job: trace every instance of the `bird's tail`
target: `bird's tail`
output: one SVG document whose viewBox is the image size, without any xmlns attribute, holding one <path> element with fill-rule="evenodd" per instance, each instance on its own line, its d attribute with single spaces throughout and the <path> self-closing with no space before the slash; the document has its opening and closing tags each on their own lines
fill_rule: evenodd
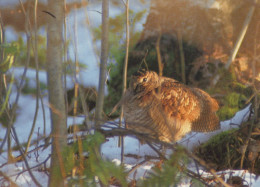
<svg viewBox="0 0 260 187">
<path fill-rule="evenodd" d="M 202 118 L 200 118 L 192 123 L 192 131 L 201 132 L 209 132 L 214 131 L 220 129 L 220 124 L 218 116 L 214 113 L 213 112 L 207 115 L 203 115 L 205 116 Z"/>
</svg>

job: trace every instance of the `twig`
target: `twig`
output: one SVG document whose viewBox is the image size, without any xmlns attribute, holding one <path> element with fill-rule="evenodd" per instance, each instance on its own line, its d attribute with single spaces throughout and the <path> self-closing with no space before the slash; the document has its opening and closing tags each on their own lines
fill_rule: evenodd
<svg viewBox="0 0 260 187">
<path fill-rule="evenodd" d="M 127 175 L 129 176 L 131 173 L 141 166 L 145 163 L 149 161 L 151 159 L 146 159 L 144 160 L 139 163 L 138 163 L 133 167 L 131 169 L 128 173 Z"/>
<path fill-rule="evenodd" d="M 145 54 L 140 64 L 138 69 L 140 70 L 142 64 L 144 63 L 146 68 L 146 70 L 148 70 L 148 66 L 146 60 L 146 58 L 149 52 L 148 49 L 147 49 Z"/>
<path fill-rule="evenodd" d="M 148 141 L 145 142 L 158 154 L 158 155 L 161 159 L 166 160 L 168 159 L 158 150 Z"/>
<path fill-rule="evenodd" d="M 51 156 L 49 155 L 44 161 L 30 168 L 31 170 L 37 168 L 42 165 L 46 165 L 44 164 L 49 160 Z M 18 176 L 28 171 L 29 170 L 25 169 L 24 170 L 20 172 L 9 176 L 9 177 Z"/>
<path fill-rule="evenodd" d="M 74 52 L 75 60 L 74 58 L 75 68 L 74 76 L 75 80 L 74 89 L 74 94 L 73 111 L 73 137 L 75 141 L 77 139 L 76 134 L 78 131 L 78 126 L 75 125 L 75 117 L 77 113 L 78 104 L 79 92 L 79 74 L 80 68 L 79 70 L 78 53 L 78 44 L 77 25 L 77 10 L 75 10 L 74 15 L 74 19 L 73 36 L 73 42 Z"/>
<path fill-rule="evenodd" d="M 33 174 L 27 161 L 26 156 L 22 150 L 20 144 L 18 137 L 16 133 L 15 128 L 12 127 L 12 130 L 15 138 L 14 138 L 18 147 L 19 147 L 19 151 L 22 156 L 23 159 L 26 167 L 29 173 L 29 174 L 31 177 L 33 181 L 36 185 L 40 187 L 41 186 L 40 184 L 36 179 Z"/>
<path fill-rule="evenodd" d="M 205 162 L 206 161 L 202 160 L 196 156 L 192 153 L 185 149 L 184 148 L 185 153 L 196 161 L 202 166 L 206 168 L 214 177 L 216 180 L 220 182 L 223 186 L 228 187 L 232 187 L 226 183 L 225 182 L 222 178 L 218 177 L 218 175 L 217 175 L 215 170 L 210 168 Z"/>
<path fill-rule="evenodd" d="M 184 171 L 187 175 L 188 176 L 191 178 L 194 178 L 198 180 L 206 186 L 209 186 L 209 184 L 205 182 L 205 181 L 201 176 L 201 175 L 194 172 L 190 170 L 186 169 L 188 171 Z"/>
<path fill-rule="evenodd" d="M 5 143 L 7 139 L 8 129 L 6 129 L 6 132 L 0 147 L 0 156 L 1 154 L 1 153 L 3 149 Z"/>
<path fill-rule="evenodd" d="M 18 187 L 18 185 L 12 181 L 9 177 L 10 176 L 5 175 L 1 170 L 0 172 L 0 176 L 4 176 L 2 177 L 9 182 L 10 182 L 10 186 L 14 187 Z"/>
<path fill-rule="evenodd" d="M 161 34 L 161 30 L 160 28 L 158 39 L 157 37 L 156 45 L 156 49 L 157 57 L 159 72 L 159 76 L 162 76 L 163 74 L 163 66 L 161 54 L 160 49 Z"/>
<path fill-rule="evenodd" d="M 167 143 L 151 137 L 147 134 L 141 133 L 130 129 L 116 128 L 111 128 L 111 130 L 95 129 L 105 135 L 107 137 L 122 136 L 133 135 L 140 139 L 145 141 L 157 143 L 163 145 L 167 147 L 173 148 L 173 144 Z"/>
</svg>

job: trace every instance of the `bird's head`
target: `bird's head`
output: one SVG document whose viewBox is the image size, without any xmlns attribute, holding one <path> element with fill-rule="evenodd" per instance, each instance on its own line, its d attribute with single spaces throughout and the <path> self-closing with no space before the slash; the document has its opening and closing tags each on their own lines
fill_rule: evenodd
<svg viewBox="0 0 260 187">
<path fill-rule="evenodd" d="M 148 92 L 156 88 L 160 85 L 159 78 L 158 74 L 152 71 L 148 71 L 142 70 L 137 72 L 132 75 L 130 83 L 130 87 L 134 93 L 147 92 Z"/>
</svg>

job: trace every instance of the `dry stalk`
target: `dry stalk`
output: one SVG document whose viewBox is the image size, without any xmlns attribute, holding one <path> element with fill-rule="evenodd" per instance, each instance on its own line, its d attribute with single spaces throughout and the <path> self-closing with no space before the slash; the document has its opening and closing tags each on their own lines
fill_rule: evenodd
<svg viewBox="0 0 260 187">
<path fill-rule="evenodd" d="M 129 48 L 129 44 L 130 40 L 129 33 L 129 0 L 126 0 L 125 5 L 126 24 L 126 47 L 125 45 L 126 52 L 124 61 L 123 78 L 123 82 L 122 97 L 125 93 L 127 88 L 127 72 L 128 64 Z M 124 137 L 122 136 L 120 136 L 118 144 L 118 146 L 121 146 L 121 163 L 123 163 L 124 157 Z M 122 127 L 123 116 L 124 108 L 125 107 L 121 106 L 121 110 L 119 122 L 119 126 Z"/>
<path fill-rule="evenodd" d="M 225 65 L 225 69 L 228 70 L 231 64 L 234 60 L 236 56 L 244 38 L 247 31 L 249 25 L 254 13 L 257 1 L 258 0 L 254 0 L 254 2 L 249 10 L 249 11 L 246 18 L 245 19 L 244 23 L 239 35 L 235 44 L 228 60 Z M 217 74 L 214 78 L 212 82 L 212 86 L 215 86 L 219 80 L 220 78 L 220 74 Z"/>
<path fill-rule="evenodd" d="M 161 34 L 161 29 L 159 32 L 159 35 L 156 42 L 156 48 L 157 58 L 159 70 L 159 76 L 163 76 L 163 65 L 160 49 Z"/>
</svg>

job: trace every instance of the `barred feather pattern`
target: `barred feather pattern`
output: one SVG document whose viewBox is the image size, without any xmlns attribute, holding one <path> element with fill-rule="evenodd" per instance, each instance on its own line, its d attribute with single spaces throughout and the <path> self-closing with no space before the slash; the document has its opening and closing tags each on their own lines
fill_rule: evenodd
<svg viewBox="0 0 260 187">
<path fill-rule="evenodd" d="M 192 131 L 203 132 L 208 132 L 220 129 L 219 120 L 216 113 L 219 107 L 217 101 L 204 91 L 197 88 L 192 88 L 182 84 L 173 79 L 165 77 L 160 77 L 157 73 L 150 71 L 141 71 L 131 76 L 130 85 L 121 101 L 124 108 L 124 116 L 127 128 L 146 134 L 154 138 L 167 142 L 175 142 L 181 139 L 183 136 Z"/>
</svg>

